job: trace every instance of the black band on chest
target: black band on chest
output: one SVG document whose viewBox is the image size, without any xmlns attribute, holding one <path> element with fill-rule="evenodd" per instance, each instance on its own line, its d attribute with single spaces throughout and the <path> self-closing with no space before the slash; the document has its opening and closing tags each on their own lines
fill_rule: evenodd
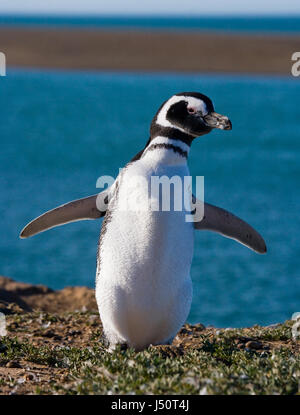
<svg viewBox="0 0 300 415">
<path fill-rule="evenodd" d="M 156 143 L 158 144 L 153 144 L 149 146 L 146 150 L 144 154 L 148 151 L 151 151 L 157 149 L 166 149 L 171 150 L 183 157 L 186 158 L 187 158 L 188 154 L 187 151 L 182 150 L 180 147 L 172 144 L 160 143 Z"/>
</svg>

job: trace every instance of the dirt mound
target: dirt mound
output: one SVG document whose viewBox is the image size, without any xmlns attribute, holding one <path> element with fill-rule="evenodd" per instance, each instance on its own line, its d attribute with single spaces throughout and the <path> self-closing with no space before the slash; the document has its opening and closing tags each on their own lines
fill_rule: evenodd
<svg viewBox="0 0 300 415">
<path fill-rule="evenodd" d="M 60 313 L 61 312 L 70 312 L 80 310 L 92 311 L 97 310 L 95 298 L 94 290 L 86 287 L 66 287 L 61 290 L 53 290 L 43 285 L 34 285 L 21 282 L 18 282 L 6 277 L 0 276 L 0 311 L 9 314 L 25 311 L 40 311 Z"/>
</svg>

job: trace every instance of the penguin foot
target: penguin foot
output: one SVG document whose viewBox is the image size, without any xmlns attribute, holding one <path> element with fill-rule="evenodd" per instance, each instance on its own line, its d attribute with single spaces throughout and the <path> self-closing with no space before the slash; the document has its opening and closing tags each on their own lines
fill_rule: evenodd
<svg viewBox="0 0 300 415">
<path fill-rule="evenodd" d="M 112 353 L 117 349 L 115 348 L 119 347 L 121 351 L 126 351 L 128 349 L 128 345 L 125 343 L 116 343 L 114 344 L 110 343 L 108 349 L 106 350 L 110 353 Z"/>
</svg>

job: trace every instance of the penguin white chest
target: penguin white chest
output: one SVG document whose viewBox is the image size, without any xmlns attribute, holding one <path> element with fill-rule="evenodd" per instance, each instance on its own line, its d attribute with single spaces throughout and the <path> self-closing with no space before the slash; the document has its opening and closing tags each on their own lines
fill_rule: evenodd
<svg viewBox="0 0 300 415">
<path fill-rule="evenodd" d="M 194 238 L 193 224 L 185 220 L 187 212 L 183 209 L 174 212 L 173 197 L 170 198 L 170 211 L 161 211 L 161 193 L 150 197 L 151 176 L 170 178 L 176 176 L 181 179 L 189 173 L 186 165 L 170 166 L 162 166 L 154 170 L 152 165 L 141 159 L 126 168 L 122 173 L 114 196 L 109 205 L 109 211 L 102 230 L 99 247 L 96 286 L 96 296 L 104 331 L 111 344 L 124 343 L 137 349 L 141 349 L 151 344 L 160 344 L 172 339 L 185 321 L 189 312 L 192 298 L 192 285 L 190 277 L 190 269 L 193 253 Z M 153 208 L 158 205 L 160 211 Z"/>
</svg>

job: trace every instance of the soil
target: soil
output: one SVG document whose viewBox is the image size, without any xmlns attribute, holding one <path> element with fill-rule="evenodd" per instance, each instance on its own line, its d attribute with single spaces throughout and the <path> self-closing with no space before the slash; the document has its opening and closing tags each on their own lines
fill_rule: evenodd
<svg viewBox="0 0 300 415">
<path fill-rule="evenodd" d="M 18 282 L 6 277 L 0 277 L 0 312 L 7 314 L 11 314 L 23 310 L 27 312 L 38 310 L 53 313 L 59 313 L 67 311 L 71 312 L 79 310 L 88 311 L 97 311 L 94 290 L 86 287 L 66 287 L 61 290 L 53 290 L 43 285 L 34 285 L 21 282 Z"/>
<path fill-rule="evenodd" d="M 46 347 L 49 356 L 49 351 L 55 353 L 63 348 L 76 348 L 80 350 L 88 349 L 102 341 L 102 328 L 94 296 L 94 290 L 86 287 L 68 287 L 56 291 L 41 285 L 33 285 L 15 281 L 6 277 L 0 277 L 0 312 L 4 313 L 6 318 L 7 337 L 25 345 L 28 349 L 27 354 L 34 356 L 29 360 L 11 356 L 1 360 L 0 356 L 0 394 L 35 394 L 40 390 L 45 389 L 50 382 L 62 385 L 70 380 L 70 371 L 68 367 L 57 367 L 53 364 L 41 364 L 30 348 L 39 348 L 39 359 L 43 359 L 43 351 Z M 273 350 L 286 349 L 299 356 L 300 350 L 300 343 L 293 341 L 287 337 L 279 341 L 274 334 L 266 335 L 267 331 L 272 329 L 276 330 L 277 324 L 273 327 L 265 328 L 233 329 L 237 332 L 231 339 L 233 349 L 238 350 L 251 350 L 262 355 Z M 213 327 L 204 327 L 201 323 L 194 325 L 184 324 L 171 346 L 154 346 L 161 356 L 174 358 L 183 355 L 192 349 L 199 350 L 209 338 L 213 343 L 221 331 Z M 0 342 L 0 353 L 6 348 Z M 227 329 L 221 329 L 226 336 Z"/>
<path fill-rule="evenodd" d="M 17 67 L 26 67 L 91 70 L 191 72 L 205 72 L 275 74 L 284 74 L 291 77 L 292 54 L 300 49 L 300 35 L 242 34 L 189 31 L 185 32 L 138 30 L 133 31 L 117 30 L 44 28 L 30 27 L 0 27 L 0 51 L 5 53 L 8 66 Z"/>
</svg>

